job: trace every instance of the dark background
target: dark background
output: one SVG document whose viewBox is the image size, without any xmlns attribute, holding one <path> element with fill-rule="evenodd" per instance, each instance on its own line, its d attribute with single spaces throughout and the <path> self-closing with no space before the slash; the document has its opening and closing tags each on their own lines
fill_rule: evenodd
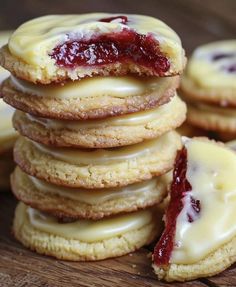
<svg viewBox="0 0 236 287">
<path fill-rule="evenodd" d="M 14 0 L 0 0 L 0 30 L 9 29 L 14 29 L 19 25 L 25 21 L 42 15 L 51 14 L 56 14 L 98 12 L 132 13 L 149 15 L 157 17 L 164 21 L 174 29 L 179 34 L 188 53 L 192 51 L 194 47 L 200 44 L 216 40 L 225 39 L 236 38 L 236 0 L 135 0 L 81 0 Z"/>
</svg>

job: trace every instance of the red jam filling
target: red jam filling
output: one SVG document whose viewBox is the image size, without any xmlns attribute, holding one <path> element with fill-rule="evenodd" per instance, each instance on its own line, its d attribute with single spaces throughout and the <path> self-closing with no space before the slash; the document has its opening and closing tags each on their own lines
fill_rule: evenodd
<svg viewBox="0 0 236 287">
<path fill-rule="evenodd" d="M 116 17 L 103 18 L 98 21 L 102 22 L 106 22 L 108 23 L 114 20 L 119 20 L 119 23 L 124 24 L 125 24 L 129 21 L 128 20 L 127 16 L 114 16 Z"/>
<path fill-rule="evenodd" d="M 70 40 L 55 47 L 50 55 L 56 62 L 58 66 L 72 69 L 79 66 L 97 66 L 120 62 L 129 62 L 131 61 L 139 65 L 152 69 L 154 73 L 161 76 L 170 69 L 170 64 L 167 58 L 160 52 L 158 41 L 154 39 L 151 34 L 145 35 L 139 34 L 134 31 L 125 28 L 120 33 L 111 33 L 92 38 L 89 40 Z"/>
<path fill-rule="evenodd" d="M 176 221 L 178 216 L 182 210 L 184 206 L 184 198 L 188 192 L 192 190 L 192 188 L 189 182 L 186 177 L 187 167 L 187 150 L 184 146 L 184 148 L 178 152 L 175 163 L 173 175 L 173 179 L 170 190 L 170 202 L 166 212 L 165 225 L 165 229 L 159 241 L 155 247 L 153 257 L 155 265 L 168 265 L 174 245 L 175 232 L 176 228 Z M 198 214 L 200 211 L 200 201 L 195 199 L 191 195 L 190 200 L 193 214 Z M 187 214 L 188 221 L 193 223 L 194 218 L 189 214 Z"/>
</svg>

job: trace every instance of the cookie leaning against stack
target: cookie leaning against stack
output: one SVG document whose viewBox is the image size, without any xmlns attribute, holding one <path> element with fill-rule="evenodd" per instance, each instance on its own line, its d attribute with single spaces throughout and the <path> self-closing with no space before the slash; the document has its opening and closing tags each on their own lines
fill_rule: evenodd
<svg viewBox="0 0 236 287">
<path fill-rule="evenodd" d="M 223 41 L 215 42 L 198 47 L 194 52 L 191 58 L 189 59 L 187 67 L 181 82 L 181 93 L 188 104 L 188 109 L 187 122 L 194 127 L 200 128 L 207 131 L 215 132 L 218 137 L 224 140 L 234 139 L 236 136 L 236 101 L 235 97 L 236 91 L 236 40 Z"/>
<path fill-rule="evenodd" d="M 17 136 L 17 134 L 12 126 L 12 116 L 14 112 L 13 108 L 9 106 L 0 99 L 0 192 L 8 190 L 10 186 L 10 174 L 14 168 L 14 164 L 12 156 L 12 152 L 13 146 Z M 11 33 L 10 31 L 0 32 L 0 46 L 4 45 L 7 41 Z M 0 67 L 0 83 L 10 75 L 8 71 Z"/>
<path fill-rule="evenodd" d="M 236 171 L 236 155 L 234 151 L 227 147 L 222 143 L 217 143 L 206 138 L 196 138 L 190 139 L 184 137 L 184 145 L 183 150 L 179 151 L 176 159 L 173 180 L 171 184 L 170 201 L 165 214 L 165 229 L 161 237 L 154 250 L 153 259 L 153 268 L 159 279 L 163 279 L 167 281 L 183 281 L 192 280 L 198 278 L 211 276 L 223 271 L 236 261 L 236 227 L 235 223 L 236 217 L 235 211 L 236 203 L 235 197 L 236 191 L 235 175 Z"/>
<path fill-rule="evenodd" d="M 180 74 L 185 66 L 185 56 L 177 34 L 162 22 L 151 17 L 134 15 L 92 14 L 84 15 L 46 16 L 25 23 L 14 32 L 7 46 L 3 47 L 0 53 L 0 63 L 13 74 L 2 84 L 1 91 L 5 101 L 18 109 L 14 116 L 14 126 L 22 135 L 15 145 L 14 157 L 18 165 L 12 177 L 12 189 L 17 198 L 21 201 L 16 210 L 13 228 L 16 238 L 25 245 L 38 252 L 69 260 L 97 260 L 122 255 L 135 250 L 150 242 L 160 234 L 161 212 L 153 205 L 158 205 L 167 194 L 165 173 L 172 169 L 177 150 L 181 148 L 180 136 L 174 131 L 185 119 L 186 107 L 176 94 Z"/>
</svg>

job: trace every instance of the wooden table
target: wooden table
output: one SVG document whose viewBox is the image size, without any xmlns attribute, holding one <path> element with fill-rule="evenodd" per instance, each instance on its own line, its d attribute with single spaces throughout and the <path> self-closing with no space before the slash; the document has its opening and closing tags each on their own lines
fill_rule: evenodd
<svg viewBox="0 0 236 287">
<path fill-rule="evenodd" d="M 151 269 L 151 248 L 144 248 L 132 254 L 118 258 L 98 262 L 82 263 L 59 261 L 49 257 L 41 256 L 26 249 L 14 239 L 11 233 L 11 223 L 16 202 L 11 194 L 0 194 L 0 287 L 25 287 L 42 286 L 46 287 L 95 286 L 113 287 L 138 286 L 189 286 L 200 287 L 209 286 L 213 287 L 220 286 L 236 286 L 236 268 L 232 267 L 218 276 L 186 283 L 166 284 L 157 280 Z M 0 29 L 13 29 L 26 20 L 40 15 L 56 13 L 81 13 L 95 11 L 117 12 L 146 14 L 158 17 L 163 20 L 178 32 L 188 53 L 196 46 L 206 42 L 236 37 L 235 27 L 236 21 L 235 15 L 236 9 L 236 0 L 230 0 L 139 0 L 135 1 L 129 0 L 112 1 L 102 0 L 97 1 L 89 0 L 84 1 L 64 0 L 51 1 L 39 0 L 30 1 L 24 0 L 2 0 L 0 11 Z"/>
</svg>

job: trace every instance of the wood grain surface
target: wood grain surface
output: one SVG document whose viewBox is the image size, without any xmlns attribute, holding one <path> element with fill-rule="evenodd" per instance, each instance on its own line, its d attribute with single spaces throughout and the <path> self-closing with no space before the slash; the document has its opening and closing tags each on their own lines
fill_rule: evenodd
<svg viewBox="0 0 236 287">
<path fill-rule="evenodd" d="M 46 287 L 95 286 L 113 287 L 140 286 L 176 286 L 197 287 L 206 286 L 217 287 L 236 286 L 236 267 L 233 266 L 224 272 L 214 277 L 185 283 L 176 283 L 168 284 L 158 281 L 152 271 L 151 264 L 151 248 L 144 248 L 132 254 L 118 258 L 96 262 L 82 263 L 59 261 L 49 257 L 39 255 L 26 249 L 14 239 L 11 233 L 11 225 L 16 201 L 10 193 L 2 193 L 0 197 L 0 287 L 25 287 L 42 286 Z M 40 0 L 0 0 L 0 30 L 16 28 L 19 24 L 27 20 L 38 16 L 47 14 L 80 13 L 100 11 L 122 13 L 133 13 L 150 15 L 160 18 L 177 31 L 188 54 L 198 45 L 208 42 L 223 39 L 235 38 L 236 34 L 235 28 L 236 24 L 236 0 L 138 0 L 134 1 L 120 0 L 116 1 L 102 0 L 97 1 L 93 0 L 80 1 L 70 0 L 56 0 L 52 1 Z"/>
</svg>

